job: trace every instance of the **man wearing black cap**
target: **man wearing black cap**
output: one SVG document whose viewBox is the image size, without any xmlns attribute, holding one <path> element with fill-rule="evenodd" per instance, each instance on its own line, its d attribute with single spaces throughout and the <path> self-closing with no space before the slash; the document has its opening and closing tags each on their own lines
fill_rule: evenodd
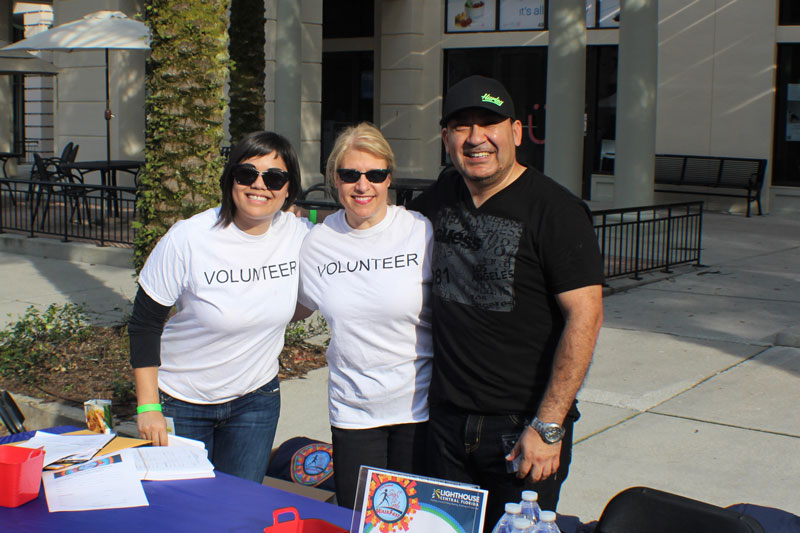
<svg viewBox="0 0 800 533">
<path fill-rule="evenodd" d="M 504 503 L 520 501 L 522 490 L 537 490 L 541 509 L 554 510 L 571 460 L 572 426 L 578 415 L 575 398 L 587 371 L 602 320 L 602 262 L 586 205 L 556 182 L 516 160 L 516 148 L 522 141 L 522 123 L 514 118 L 513 100 L 500 82 L 473 75 L 452 86 L 444 99 L 441 137 L 454 166 L 444 169 L 437 182 L 411 205 L 432 219 L 435 235 L 433 256 L 434 370 L 430 391 L 429 453 L 431 474 L 450 480 L 477 483 L 489 491 L 485 531 L 489 531 L 502 514 Z"/>
</svg>

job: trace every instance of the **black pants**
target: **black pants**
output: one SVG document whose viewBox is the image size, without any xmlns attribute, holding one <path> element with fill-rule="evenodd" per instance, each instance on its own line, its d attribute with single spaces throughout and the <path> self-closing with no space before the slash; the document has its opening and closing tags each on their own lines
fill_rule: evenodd
<svg viewBox="0 0 800 533">
<path fill-rule="evenodd" d="M 503 513 L 505 502 L 520 502 L 522 490 L 536 490 L 539 495 L 538 501 L 541 509 L 555 511 L 559 497 L 561 487 L 568 474 L 572 451 L 573 425 L 579 414 L 574 406 L 564 423 L 566 433 L 562 443 L 559 468 L 556 473 L 544 480 L 534 483 L 527 478 L 519 479 L 516 474 L 507 472 L 502 437 L 506 435 L 518 435 L 526 428 L 527 418 L 523 415 L 479 415 L 456 410 L 431 406 L 428 433 L 429 474 L 434 477 L 455 481 L 476 484 L 489 491 L 484 532 L 490 532 Z"/>
<path fill-rule="evenodd" d="M 351 430 L 331 427 L 333 448 L 334 476 L 338 505 L 352 509 L 355 501 L 360 465 L 415 474 L 424 474 L 427 422 L 386 426 L 357 430 Z"/>
</svg>

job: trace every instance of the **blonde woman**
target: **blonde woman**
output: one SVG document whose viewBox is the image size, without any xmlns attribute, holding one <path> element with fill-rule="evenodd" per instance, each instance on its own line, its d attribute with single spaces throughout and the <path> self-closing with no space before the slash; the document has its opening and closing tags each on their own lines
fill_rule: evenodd
<svg viewBox="0 0 800 533">
<path fill-rule="evenodd" d="M 331 339 L 327 354 L 329 369 L 329 405 L 334 454 L 334 475 L 339 506 L 353 507 L 360 465 L 417 473 L 423 470 L 432 350 L 430 296 L 431 273 L 428 259 L 432 243 L 432 225 L 422 215 L 388 203 L 388 193 L 395 162 L 391 147 L 375 125 L 363 123 L 341 132 L 327 163 L 326 179 L 336 190 L 343 209 L 329 216 L 309 233 L 301 249 L 300 262 L 301 284 L 299 302 L 310 309 L 319 309 L 331 327 Z"/>
</svg>

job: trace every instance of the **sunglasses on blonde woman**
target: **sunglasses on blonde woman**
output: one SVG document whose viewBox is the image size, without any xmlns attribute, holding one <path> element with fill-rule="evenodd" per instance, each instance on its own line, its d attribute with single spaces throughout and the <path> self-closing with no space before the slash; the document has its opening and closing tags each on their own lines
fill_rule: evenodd
<svg viewBox="0 0 800 533">
<path fill-rule="evenodd" d="M 381 183 L 385 181 L 390 173 L 390 170 L 386 169 L 374 169 L 363 172 L 354 169 L 338 168 L 337 173 L 342 182 L 347 183 L 356 183 L 362 175 L 366 176 L 367 180 L 372 183 Z"/>
<path fill-rule="evenodd" d="M 232 168 L 231 172 L 234 180 L 239 184 L 245 186 L 250 186 L 261 176 L 267 189 L 272 191 L 282 189 L 288 183 L 290 175 L 287 171 L 277 168 L 270 168 L 264 172 L 260 171 L 250 164 L 238 164 Z"/>
</svg>

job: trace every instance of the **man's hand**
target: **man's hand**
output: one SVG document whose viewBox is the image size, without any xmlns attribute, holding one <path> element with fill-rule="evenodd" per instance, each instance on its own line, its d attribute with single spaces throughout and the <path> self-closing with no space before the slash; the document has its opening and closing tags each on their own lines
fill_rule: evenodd
<svg viewBox="0 0 800 533">
<path fill-rule="evenodd" d="M 506 461 L 512 461 L 519 455 L 523 456 L 516 476 L 521 479 L 528 476 L 532 482 L 537 482 L 545 479 L 556 473 L 560 464 L 561 442 L 550 444 L 545 443 L 533 428 L 527 427 L 520 436 L 514 448 L 506 457 Z"/>
<path fill-rule="evenodd" d="M 160 411 L 149 411 L 137 415 L 137 426 L 139 431 L 140 437 L 146 440 L 150 440 L 154 446 L 166 446 L 168 443 L 167 429 L 165 417 Z"/>
</svg>

